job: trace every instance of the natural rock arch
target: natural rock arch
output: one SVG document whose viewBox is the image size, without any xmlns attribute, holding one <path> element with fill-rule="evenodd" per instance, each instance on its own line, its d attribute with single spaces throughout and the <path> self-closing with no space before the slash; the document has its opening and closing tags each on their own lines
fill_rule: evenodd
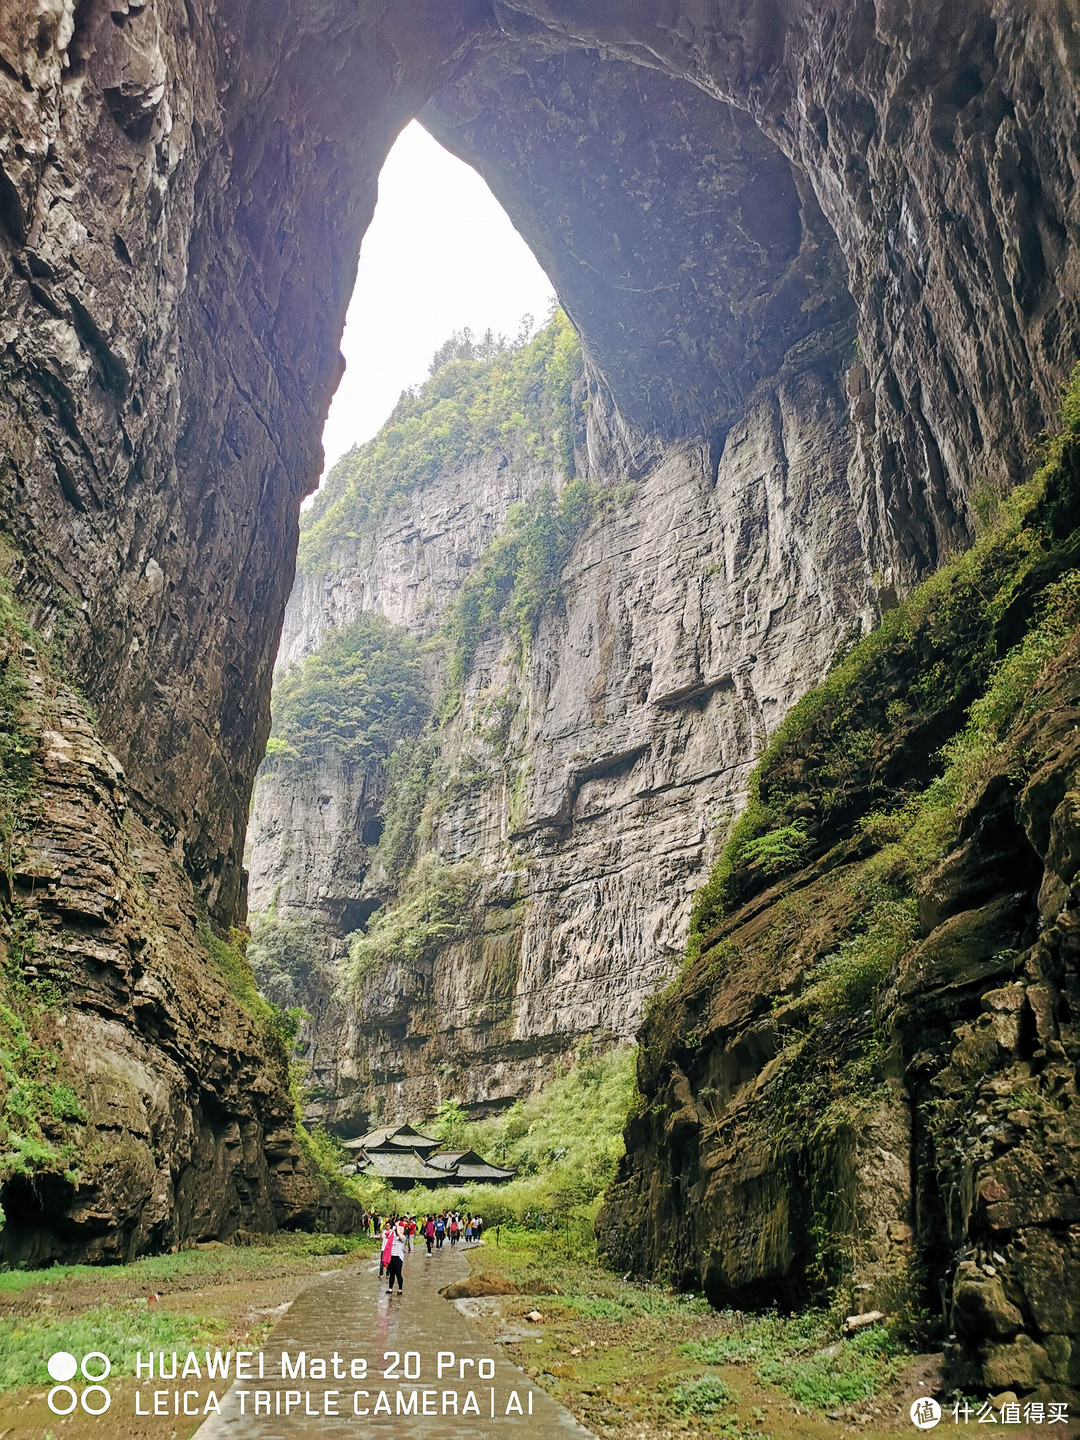
<svg viewBox="0 0 1080 1440">
<path fill-rule="evenodd" d="M 67 646 L 145 810 L 176 845 L 222 922 L 242 905 L 241 847 L 249 784 L 265 739 L 269 672 L 294 557 L 297 505 L 318 474 L 318 433 L 338 372 L 337 341 L 379 168 L 397 129 L 428 102 L 431 126 L 484 171 L 553 273 L 623 414 L 638 432 L 703 432 L 718 444 L 748 390 L 775 371 L 792 343 L 841 334 L 852 305 L 837 289 L 845 269 L 863 354 L 851 380 L 861 425 L 853 433 L 865 528 L 881 561 L 909 580 L 967 533 L 964 496 L 974 476 L 1013 477 L 1023 442 L 1045 424 L 1075 344 L 1077 240 L 1077 29 L 1063 4 L 1020 19 L 1000 2 L 877 7 L 868 0 L 822 6 L 548 3 L 446 5 L 422 0 L 348 13 L 331 3 L 305 9 L 91 0 L 7 14 L 0 28 L 5 345 L 2 359 L 5 523 L 31 554 L 20 587 L 47 626 L 75 608 Z M 744 309 L 724 293 L 722 269 L 620 327 L 616 293 L 628 256 L 582 223 L 591 167 L 606 157 L 631 174 L 621 137 L 661 118 L 687 130 L 686 167 L 642 166 L 676 213 L 701 166 L 739 182 L 772 233 L 758 273 L 770 297 Z M 719 242 L 725 262 L 748 278 L 759 236 L 752 226 Z M 664 268 L 642 203 L 628 265 Z M 795 196 L 802 213 L 801 249 L 788 274 L 773 273 L 785 253 Z M 696 302 L 715 305 L 720 335 L 688 326 Z M 702 149 L 699 126 L 706 114 L 729 149 Z M 624 179 L 594 206 L 632 201 Z M 568 141 L 583 142 L 566 167 L 551 164 Z M 686 254 L 704 241 L 690 221 L 683 239 Z M 583 279 L 590 264 L 602 273 L 591 297 Z"/>
</svg>

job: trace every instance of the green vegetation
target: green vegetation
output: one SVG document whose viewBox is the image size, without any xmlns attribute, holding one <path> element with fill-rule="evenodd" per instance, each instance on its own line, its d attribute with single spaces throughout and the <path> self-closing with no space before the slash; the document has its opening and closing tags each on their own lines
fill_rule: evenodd
<svg viewBox="0 0 1080 1440">
<path fill-rule="evenodd" d="M 132 1371 L 135 1351 L 149 1349 L 184 1352 L 193 1348 L 228 1348 L 239 1341 L 254 1349 L 271 1326 L 264 1320 L 252 1325 L 251 1307 L 261 1293 L 252 1286 L 293 1281 L 288 1297 L 323 1271 L 357 1261 L 373 1249 L 374 1242 L 360 1236 L 289 1234 L 244 1237 L 244 1243 L 151 1256 L 123 1265 L 56 1265 L 45 1269 L 0 1271 L 0 1296 L 4 1297 L 6 1314 L 0 1319 L 0 1390 L 45 1384 L 44 1360 L 54 1351 L 67 1349 L 78 1355 L 101 1349 L 112 1357 L 114 1377 Z M 185 1313 L 192 1291 L 198 1291 L 198 1314 Z"/>
<path fill-rule="evenodd" d="M 334 466 L 304 522 L 298 563 L 305 572 L 316 571 L 366 533 L 397 498 L 431 484 L 440 474 L 491 453 L 509 451 L 523 459 L 550 464 L 568 475 L 573 471 L 574 385 L 582 370 L 577 335 L 563 313 L 558 311 L 531 341 L 509 345 L 498 344 L 476 347 L 456 335 L 436 354 L 431 377 L 418 388 L 403 394 L 385 426 L 373 440 L 352 450 Z"/>
<path fill-rule="evenodd" d="M 98 1350 L 108 1353 L 115 1369 L 133 1370 L 137 1351 L 156 1348 L 181 1352 L 199 1345 L 212 1347 L 218 1343 L 225 1326 L 214 1320 L 175 1315 L 156 1309 L 147 1309 L 145 1302 L 138 1309 L 99 1305 L 75 1317 L 40 1317 L 0 1318 L 0 1389 L 45 1383 L 44 1357 L 60 1349 L 80 1355 Z"/>
<path fill-rule="evenodd" d="M 44 1171 L 64 1174 L 70 1180 L 76 1179 L 78 1152 L 73 1126 L 85 1119 L 82 1106 L 65 1070 L 58 1033 L 55 996 L 47 989 L 25 981 L 20 971 L 23 958 L 32 951 L 32 934 L 21 920 L 15 920 L 0 976 L 0 1184 L 16 1175 L 30 1177 Z"/>
<path fill-rule="evenodd" d="M 32 648 L 50 694 L 51 651 L 31 627 L 13 596 L 8 575 L 12 558 L 7 542 L 0 542 L 0 869 L 5 885 L 0 973 L 0 1181 L 52 1171 L 76 1179 L 77 1151 L 74 1127 L 86 1117 L 65 1068 L 57 1025 L 58 995 L 52 983 L 24 976 L 24 966 L 32 966 L 37 918 L 33 911 L 24 913 L 15 891 L 14 872 L 20 858 L 19 830 L 32 806 L 40 775 L 39 758 L 42 719 L 31 698 L 25 649 Z"/>
<path fill-rule="evenodd" d="M 451 643 L 449 695 L 453 696 L 468 673 L 481 639 L 498 623 L 517 640 L 521 652 L 527 650 L 544 612 L 558 600 L 560 577 L 574 545 L 594 517 L 600 490 L 580 478 L 567 483 L 558 495 L 550 485 L 544 486 L 530 499 L 510 508 L 505 530 L 490 544 L 459 595 L 446 624 Z"/>
<path fill-rule="evenodd" d="M 545 1218 L 592 1247 L 592 1217 L 624 1151 L 623 1131 L 635 1091 L 635 1049 L 627 1047 L 597 1052 L 586 1046 L 575 1063 L 536 1095 L 516 1102 L 504 1114 L 469 1124 L 462 1108 L 454 1101 L 444 1104 L 430 1128 L 454 1148 L 473 1148 L 494 1163 L 519 1171 L 514 1180 L 499 1186 L 470 1186 L 457 1190 L 409 1192 L 401 1208 L 466 1207 L 481 1213 L 489 1224 Z"/>
<path fill-rule="evenodd" d="M 310 922 L 297 916 L 281 915 L 274 909 L 263 913 L 251 912 L 249 916 L 249 937 L 246 954 L 260 991 L 282 1014 L 289 1014 L 298 1020 L 303 1018 L 296 1004 L 319 962 L 319 945 Z"/>
<path fill-rule="evenodd" d="M 200 944 L 213 962 L 218 975 L 232 996 L 251 1017 L 271 1031 L 274 1008 L 260 993 L 254 971 L 247 954 L 248 938 L 246 932 L 234 927 L 229 931 L 227 939 L 215 934 L 207 920 L 203 920 L 198 926 L 197 933 Z"/>
<path fill-rule="evenodd" d="M 718 1376 L 706 1374 L 695 1380 L 676 1386 L 673 1393 L 673 1407 L 679 1415 L 711 1415 L 726 1405 L 738 1403 L 738 1394 Z"/>
<path fill-rule="evenodd" d="M 716 1311 L 702 1297 L 620 1279 L 596 1265 L 585 1244 L 566 1246 L 549 1231 L 504 1225 L 498 1248 L 489 1243 L 468 1255 L 475 1274 L 514 1283 L 518 1295 L 502 1295 L 476 1320 L 491 1335 L 521 1332 L 523 1315 L 538 1308 L 543 1316 L 535 1338 L 530 1334 L 504 1342 L 512 1357 L 595 1432 L 621 1436 L 668 1435 L 686 1430 L 743 1437 L 827 1435 L 829 1423 L 822 1412 L 842 1407 L 843 1419 L 861 1424 L 879 1417 L 910 1356 L 890 1329 L 879 1326 L 844 1339 L 839 1318 L 817 1309 L 793 1316 Z M 894 1412 L 907 1424 L 907 1401 Z M 894 1427 L 878 1420 L 871 1433 Z"/>
<path fill-rule="evenodd" d="M 907 1358 L 905 1348 L 888 1327 L 874 1325 L 837 1344 L 837 1321 L 827 1311 L 811 1309 L 789 1317 L 769 1312 L 755 1316 L 723 1312 L 730 1328 L 717 1338 L 704 1342 L 694 1340 L 680 1347 L 684 1357 L 708 1365 L 749 1365 L 763 1383 L 777 1387 L 799 1404 L 824 1409 L 873 1398 L 893 1380 Z"/>
<path fill-rule="evenodd" d="M 413 740 L 402 740 L 391 756 L 388 766 L 388 789 L 382 815 L 383 827 L 377 851 L 378 861 L 391 883 L 400 883 L 415 860 L 420 839 L 422 817 L 429 793 L 438 754 L 438 737 L 430 733 Z"/>
<path fill-rule="evenodd" d="M 418 643 L 405 630 L 392 626 L 380 615 L 366 612 L 348 626 L 328 631 L 319 649 L 280 679 L 274 686 L 272 732 L 267 751 L 266 769 L 274 769 L 285 763 L 316 759 L 331 749 L 353 764 L 385 764 L 401 738 L 418 734 L 431 709 Z"/>
<path fill-rule="evenodd" d="M 475 864 L 442 865 L 431 855 L 424 857 L 414 871 L 406 895 L 398 904 L 376 913 L 365 931 L 354 936 L 351 942 L 348 983 L 356 991 L 372 973 L 393 964 L 415 969 L 428 962 L 437 948 L 467 935 L 481 876 Z"/>
<path fill-rule="evenodd" d="M 0 1270 L 0 1295 L 17 1295 L 36 1286 L 83 1285 L 90 1288 L 118 1284 L 130 1285 L 135 1293 L 165 1290 L 173 1286 L 184 1290 L 226 1271 L 229 1282 L 275 1265 L 299 1259 L 353 1255 L 366 1249 L 371 1243 L 365 1236 L 282 1232 L 274 1235 L 246 1234 L 234 1245 L 202 1250 L 192 1248 L 144 1257 L 126 1264 L 104 1268 L 99 1265 L 59 1264 L 40 1269 Z"/>
</svg>

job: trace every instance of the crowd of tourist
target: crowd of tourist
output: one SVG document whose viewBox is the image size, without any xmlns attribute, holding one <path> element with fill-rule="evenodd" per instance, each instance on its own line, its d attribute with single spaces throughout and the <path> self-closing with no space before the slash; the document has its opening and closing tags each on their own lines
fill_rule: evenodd
<svg viewBox="0 0 1080 1440">
<path fill-rule="evenodd" d="M 403 1269 L 405 1256 L 412 1252 L 418 1234 L 424 1241 L 429 1255 L 435 1250 L 441 1250 L 448 1240 L 451 1248 L 459 1244 L 476 1244 L 482 1239 L 484 1221 L 481 1216 L 463 1215 L 459 1212 L 446 1210 L 438 1213 L 429 1213 L 419 1219 L 415 1216 L 365 1214 L 362 1220 L 362 1232 L 381 1236 L 379 1276 L 387 1278 L 388 1295 L 393 1293 L 395 1280 L 399 1294 L 403 1287 Z"/>
</svg>

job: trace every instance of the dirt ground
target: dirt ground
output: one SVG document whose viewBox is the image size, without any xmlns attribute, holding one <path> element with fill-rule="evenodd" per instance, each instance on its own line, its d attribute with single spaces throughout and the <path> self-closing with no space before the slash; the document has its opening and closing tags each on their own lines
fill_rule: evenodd
<svg viewBox="0 0 1080 1440">
<path fill-rule="evenodd" d="M 663 1290 L 619 1280 L 587 1261 L 565 1253 L 548 1237 L 505 1231 L 498 1246 L 491 1235 L 469 1254 L 475 1295 L 454 1301 L 505 1353 L 603 1440 L 676 1440 L 714 1435 L 740 1440 L 893 1440 L 918 1434 L 909 1414 L 913 1399 L 937 1394 L 942 1404 L 939 1436 L 999 1424 L 1008 1435 L 1068 1440 L 1080 1434 L 1076 1421 L 1054 1426 L 1003 1423 L 1000 1410 L 992 1421 L 957 1423 L 943 1394 L 938 1355 L 900 1354 L 884 1362 L 877 1392 L 831 1408 L 796 1402 L 782 1385 L 764 1384 L 751 1364 L 706 1364 L 687 1356 L 684 1346 L 711 1343 L 744 1322 Z M 346 1253 L 304 1253 L 315 1237 L 295 1237 L 255 1250 L 225 1248 L 186 1257 L 164 1257 L 123 1267 L 0 1275 L 0 1374 L 39 1337 L 42 1370 L 54 1323 L 92 1347 L 87 1315 L 154 1314 L 176 1326 L 178 1335 L 213 1327 L 212 1348 L 256 1350 L 299 1293 L 316 1278 L 348 1266 L 368 1266 L 373 1243 Z M 189 1440 L 203 1415 L 133 1416 L 135 1383 L 118 1375 L 110 1381 L 113 1415 L 124 1418 L 122 1426 L 77 1412 L 66 1418 L 47 1410 L 45 1383 L 16 1385 L 0 1393 L 0 1440 Z M 697 1409 L 685 1399 L 704 1378 L 715 1377 L 712 1408 Z M 482 1292 L 500 1285 L 515 1292 L 498 1296 Z M 200 1406 L 209 1385 L 199 1387 Z"/>
<path fill-rule="evenodd" d="M 704 1365 L 687 1359 L 680 1348 L 690 1342 L 706 1342 L 731 1330 L 732 1320 L 704 1307 L 672 1312 L 659 1305 L 655 1314 L 644 1313 L 632 1302 L 649 1303 L 649 1288 L 618 1281 L 584 1262 L 560 1259 L 556 1252 L 538 1258 L 535 1245 L 515 1236 L 498 1248 L 489 1243 L 469 1254 L 473 1275 L 516 1281 L 523 1293 L 454 1301 L 525 1370 L 603 1440 L 680 1440 L 686 1436 L 726 1435 L 742 1440 L 768 1436 L 776 1440 L 882 1440 L 919 1434 L 909 1410 L 919 1396 L 937 1397 L 942 1409 L 937 1434 L 987 1433 L 987 1423 L 1002 1433 L 1030 1440 L 1037 1435 L 1076 1437 L 1080 1430 L 1075 1420 L 1055 1426 L 1002 1423 L 1002 1411 L 980 1424 L 974 1407 L 968 1420 L 954 1418 L 953 1401 L 944 1396 L 940 1354 L 898 1356 L 892 1375 L 872 1397 L 824 1409 L 797 1403 L 779 1388 L 763 1383 L 750 1365 Z M 703 1375 L 716 1375 L 735 1397 L 709 1414 L 678 1414 L 677 1386 L 691 1384 Z M 621 1290 L 630 1302 L 630 1313 L 618 1318 L 596 1313 L 618 1303 Z"/>
<path fill-rule="evenodd" d="M 256 1349 L 299 1293 L 318 1277 L 369 1259 L 374 1243 L 351 1253 L 302 1253 L 306 1238 L 283 1237 L 279 1245 L 250 1249 L 216 1248 L 211 1252 L 191 1252 L 188 1267 L 179 1256 L 176 1275 L 164 1279 L 143 1261 L 131 1266 L 80 1268 L 77 1273 L 39 1272 L 32 1283 L 14 1293 L 0 1290 L 0 1362 L 5 1351 L 5 1325 L 72 1319 L 103 1306 L 118 1311 L 144 1306 L 179 1319 L 190 1317 L 199 1325 L 215 1323 L 214 1348 Z M 121 1430 L 105 1416 L 96 1418 L 78 1410 L 66 1418 L 53 1415 L 46 1404 L 47 1385 L 20 1386 L 0 1391 L 0 1440 L 115 1440 L 188 1440 L 203 1416 L 134 1416 L 136 1381 L 118 1375 L 110 1379 L 111 1413 L 124 1417 Z M 201 1406 L 210 1387 L 204 1382 L 199 1388 Z"/>
</svg>

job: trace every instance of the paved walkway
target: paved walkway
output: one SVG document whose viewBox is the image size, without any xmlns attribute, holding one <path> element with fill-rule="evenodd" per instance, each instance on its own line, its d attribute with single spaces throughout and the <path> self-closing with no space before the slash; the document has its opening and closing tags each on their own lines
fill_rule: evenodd
<svg viewBox="0 0 1080 1440">
<path fill-rule="evenodd" d="M 375 1263 L 339 1272 L 303 1291 L 263 1346 L 265 1378 L 236 1382 L 223 1401 L 222 1415 L 209 1418 L 196 1432 L 195 1440 L 337 1440 L 341 1436 L 393 1435 L 420 1440 L 520 1440 L 527 1431 L 531 1440 L 591 1440 L 591 1433 L 499 1352 L 438 1290 L 468 1275 L 466 1256 L 446 1246 L 428 1258 L 423 1245 L 404 1261 L 404 1294 L 388 1297 Z M 281 1377 L 283 1351 L 294 1369 L 303 1350 L 306 1375 Z"/>
</svg>

